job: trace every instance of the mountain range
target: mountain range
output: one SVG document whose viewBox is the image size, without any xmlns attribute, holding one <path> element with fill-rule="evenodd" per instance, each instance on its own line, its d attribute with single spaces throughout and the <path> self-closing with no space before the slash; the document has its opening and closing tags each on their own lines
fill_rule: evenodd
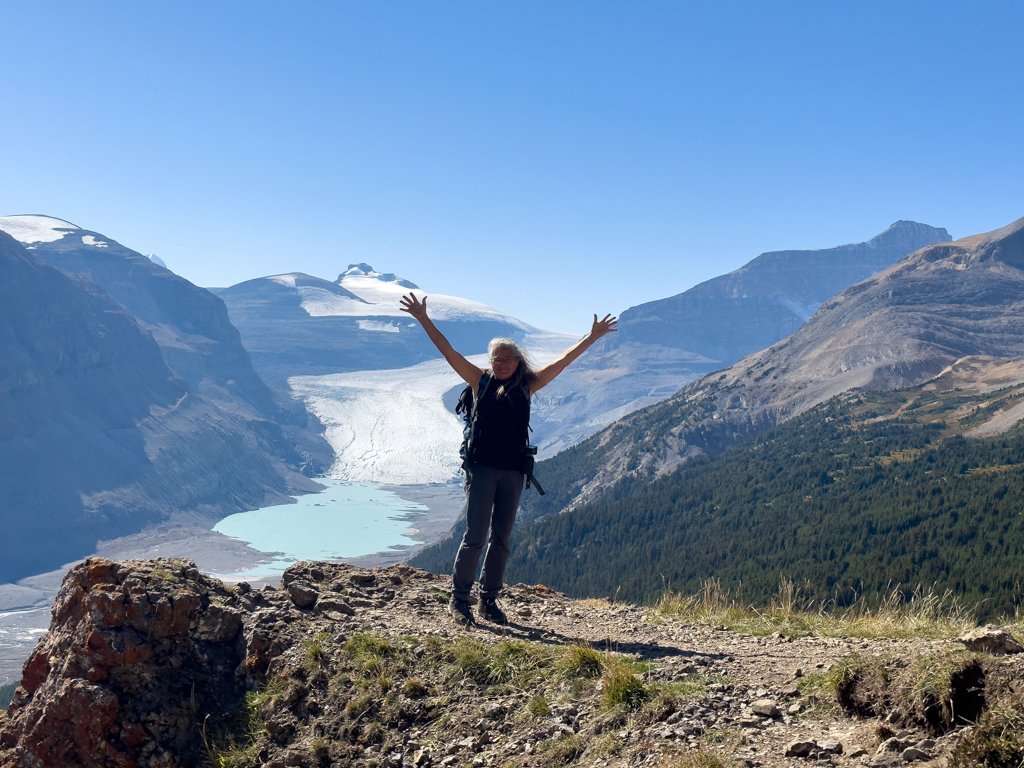
<svg viewBox="0 0 1024 768">
<path fill-rule="evenodd" d="M 538 397 L 536 411 L 556 410 L 562 427 L 556 431 L 538 431 L 537 438 L 544 456 L 552 456 L 631 412 L 670 397 L 689 382 L 712 371 L 722 369 L 789 336 L 802 326 L 822 303 L 846 287 L 883 270 L 920 247 L 952 239 L 945 229 L 910 221 L 898 221 L 883 232 L 863 242 L 822 249 L 765 252 L 733 272 L 709 280 L 681 293 L 624 310 L 619 319 L 618 332 L 605 337 Z"/>
<path fill-rule="evenodd" d="M 414 283 L 364 264 L 353 264 L 333 282 L 296 272 L 252 280 L 215 292 L 223 298 L 259 373 L 274 387 L 300 393 L 309 409 L 323 422 L 338 458 L 332 473 L 355 480 L 397 482 L 443 482 L 457 475 L 456 449 L 461 439 L 461 426 L 435 404 L 439 396 L 451 412 L 461 383 L 443 364 L 435 371 L 439 355 L 417 324 L 398 309 L 401 294 L 419 290 Z M 725 366 L 794 332 L 817 305 L 846 286 L 883 269 L 921 246 L 951 239 L 944 229 L 902 220 L 866 242 L 819 250 L 766 252 L 740 269 L 677 295 L 626 310 L 620 319 L 619 332 L 602 340 L 533 401 L 532 436 L 542 458 L 551 456 L 637 409 L 664 399 L 701 374 Z M 498 310 L 461 298 L 431 294 L 428 303 L 432 317 L 456 348 L 468 355 L 483 353 L 490 338 L 512 336 L 544 363 L 575 342 L 574 336 L 543 331 Z M 425 450 L 413 450 L 400 424 L 424 424 Z M 397 384 L 416 395 L 402 404 L 393 396 Z"/>
<path fill-rule="evenodd" d="M 1006 359 L 1024 354 L 1024 219 L 991 233 L 930 245 L 825 301 L 808 322 L 788 338 L 717 373 L 694 381 L 667 401 L 623 419 L 591 445 L 572 449 L 580 455 L 591 454 L 596 460 L 579 473 L 576 500 L 588 498 L 627 473 L 647 472 L 661 476 L 694 456 L 714 456 L 841 393 L 856 388 L 887 390 L 922 384 L 962 357 L 984 355 Z M 600 444 L 600 460 L 592 449 Z"/>
<path fill-rule="evenodd" d="M 420 290 L 416 284 L 390 273 L 376 272 L 368 263 L 351 264 L 334 282 L 301 273 L 288 273 L 251 280 L 226 288 L 212 290 L 224 301 L 257 370 L 272 384 L 283 387 L 291 376 L 405 368 L 440 356 L 417 322 L 399 309 L 401 295 Z M 428 307 L 432 319 L 457 349 L 468 355 L 485 352 L 490 339 L 503 335 L 521 341 L 550 334 L 483 304 L 453 296 L 429 294 Z"/>
<path fill-rule="evenodd" d="M 0 515 L 5 531 L 0 582 L 55 568 L 93 551 L 97 542 L 170 521 L 207 525 L 229 513 L 288 499 L 286 493 L 305 492 L 319 487 L 300 473 L 313 471 L 329 450 L 323 440 L 303 427 L 304 411 L 279 407 L 252 368 L 222 301 L 108 238 L 49 217 L 23 216 L 0 218 L 0 495 Z"/>
<path fill-rule="evenodd" d="M 1017 513 L 1024 496 L 1018 469 L 1024 465 L 1024 373 L 1024 223 L 1022 219 L 994 232 L 928 246 L 831 298 L 791 337 L 692 383 L 668 400 L 637 412 L 536 468 L 550 493 L 544 497 L 526 496 L 514 540 L 509 579 L 543 582 L 576 594 L 601 595 L 623 589 L 623 597 L 644 600 L 668 587 L 691 592 L 712 576 L 758 602 L 774 593 L 780 576 L 797 582 L 814 598 L 844 600 L 868 593 L 882 600 L 886 589 L 947 588 L 961 599 L 985 600 L 984 613 L 1012 610 L 1018 597 L 1018 560 L 1024 541 Z M 446 571 L 459 531 L 411 561 Z"/>
</svg>

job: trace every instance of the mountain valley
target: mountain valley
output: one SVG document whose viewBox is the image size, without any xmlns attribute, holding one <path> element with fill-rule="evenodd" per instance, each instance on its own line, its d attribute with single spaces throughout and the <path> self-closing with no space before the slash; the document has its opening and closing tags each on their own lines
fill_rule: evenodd
<svg viewBox="0 0 1024 768">
<path fill-rule="evenodd" d="M 1019 593 L 1018 557 L 1024 546 L 1015 511 L 1024 498 L 1018 479 L 1024 451 L 1017 422 L 1021 412 L 1021 314 L 1024 220 L 992 233 L 928 247 L 827 301 L 794 336 L 723 371 L 694 382 L 671 399 L 634 414 L 537 467 L 549 495 L 525 497 L 510 558 L 510 578 L 544 582 L 575 595 L 611 595 L 619 590 L 630 599 L 648 599 L 667 588 L 694 591 L 711 574 L 756 602 L 775 592 L 780 578 L 792 579 L 818 599 L 847 601 L 855 594 L 881 600 L 887 588 L 948 590 L 970 602 L 982 600 L 992 614 L 1014 611 Z M 447 571 L 461 530 L 420 553 L 412 564 Z"/>
<path fill-rule="evenodd" d="M 5 530 L 4 558 L 0 559 L 0 583 L 42 573 L 94 552 L 98 541 L 136 533 L 155 524 L 208 527 L 225 514 L 288 499 L 288 495 L 320 487 L 305 476 L 311 455 L 287 435 L 277 420 L 288 423 L 288 413 L 278 408 L 252 368 L 219 300 L 137 254 L 61 221 L 42 217 L 0 218 L 0 228 L 12 228 L 32 249 L 0 230 L 0 345 L 0 453 L 0 514 Z M 140 320 L 75 268 L 112 286 L 151 321 Z M 72 270 L 63 272 L 38 257 L 45 252 Z M 301 443 L 315 446 L 315 434 Z M 292 435 L 305 431 L 293 424 Z"/>
</svg>

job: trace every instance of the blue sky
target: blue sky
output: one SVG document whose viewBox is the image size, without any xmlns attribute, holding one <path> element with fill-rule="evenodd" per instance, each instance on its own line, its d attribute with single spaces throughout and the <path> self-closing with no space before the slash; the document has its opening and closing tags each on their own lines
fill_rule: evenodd
<svg viewBox="0 0 1024 768">
<path fill-rule="evenodd" d="M 739 266 L 764 250 L 823 247 L 870 238 L 899 218 L 944 226 L 956 237 L 994 229 L 1024 215 L 1024 92 L 1019 44 L 1024 4 L 975 2 L 534 2 L 225 2 L 4 2 L 1 51 L 0 214 L 46 213 L 103 233 L 137 250 L 160 255 L 172 269 L 200 285 L 222 286 L 269 274 L 298 270 L 332 279 L 354 261 L 416 281 L 427 290 L 474 298 L 545 328 L 584 332 L 592 312 L 612 312 L 669 295 Z"/>
</svg>

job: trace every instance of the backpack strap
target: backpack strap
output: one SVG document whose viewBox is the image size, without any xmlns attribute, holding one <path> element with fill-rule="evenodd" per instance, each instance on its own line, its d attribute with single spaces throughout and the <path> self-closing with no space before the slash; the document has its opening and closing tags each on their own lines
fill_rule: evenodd
<svg viewBox="0 0 1024 768">
<path fill-rule="evenodd" d="M 482 400 L 493 377 L 488 373 L 484 371 L 479 382 L 476 395 L 472 403 L 471 410 L 466 414 L 468 415 L 467 424 L 464 430 L 463 460 L 462 467 L 465 471 L 468 462 L 472 453 L 473 438 L 475 434 L 475 428 L 478 412 L 477 403 Z"/>
</svg>

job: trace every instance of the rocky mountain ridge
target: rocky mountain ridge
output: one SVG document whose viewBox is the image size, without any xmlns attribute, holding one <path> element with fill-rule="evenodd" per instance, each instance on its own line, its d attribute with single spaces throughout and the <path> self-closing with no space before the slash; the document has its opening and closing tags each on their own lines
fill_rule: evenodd
<svg viewBox="0 0 1024 768">
<path fill-rule="evenodd" d="M 765 252 L 736 270 L 707 281 L 677 295 L 632 307 L 621 313 L 617 333 L 604 338 L 536 398 L 540 407 L 551 406 L 569 426 L 541 443 L 547 457 L 569 447 L 629 413 L 668 398 L 694 379 L 724 368 L 793 334 L 811 317 L 820 305 L 840 291 L 885 269 L 919 248 L 952 239 L 945 229 L 910 221 L 899 221 L 867 241 L 822 249 Z"/>
<path fill-rule="evenodd" d="M 542 586 L 512 586 L 505 601 L 513 619 L 506 628 L 485 624 L 464 631 L 445 616 L 445 579 L 402 565 L 370 571 L 332 563 L 297 563 L 285 573 L 282 589 L 229 588 L 200 574 L 189 560 L 116 562 L 93 558 L 68 572 L 53 612 L 52 626 L 25 665 L 23 678 L 8 711 L 0 715 L 0 767 L 69 765 L 175 768 L 212 762 L 234 766 L 524 766 L 676 764 L 769 767 L 816 765 L 941 765 L 947 756 L 965 755 L 979 740 L 973 723 L 1008 699 L 1021 672 L 1020 657 L 1000 656 L 1015 647 L 1004 631 L 988 630 L 951 640 L 845 638 L 783 633 L 751 635 L 626 604 L 572 601 Z M 935 682 L 924 687 L 911 659 L 923 659 Z M 917 699 L 902 695 L 909 685 L 918 685 Z"/>
<path fill-rule="evenodd" d="M 0 436 L 0 518 L 4 526 L 0 581 L 11 581 L 59 567 L 94 551 L 97 539 L 111 539 L 168 520 L 209 525 L 227 513 L 287 500 L 286 492 L 319 487 L 297 473 L 303 457 L 281 444 L 279 431 L 259 427 L 271 423 L 223 408 L 192 391 L 187 381 L 170 369 L 152 335 L 93 282 L 48 265 L 6 233 L 0 231 Z"/>
<path fill-rule="evenodd" d="M 886 390 L 916 385 L 933 378 L 964 357 L 1014 358 L 1024 353 L 1024 218 L 991 233 L 928 246 L 823 303 L 807 323 L 788 338 L 717 373 L 696 380 L 668 400 L 624 418 L 562 459 L 578 463 L 581 484 L 572 504 L 594 497 L 628 473 L 663 475 L 695 456 L 712 456 L 841 393 L 857 388 Z"/>
</svg>

